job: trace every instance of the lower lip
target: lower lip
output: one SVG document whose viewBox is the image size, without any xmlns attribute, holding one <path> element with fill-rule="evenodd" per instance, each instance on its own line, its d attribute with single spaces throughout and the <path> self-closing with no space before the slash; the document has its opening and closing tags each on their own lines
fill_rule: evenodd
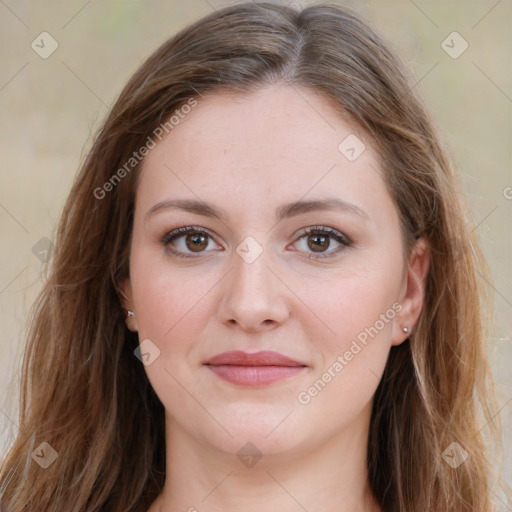
<svg viewBox="0 0 512 512">
<path fill-rule="evenodd" d="M 246 366 L 224 365 L 207 365 L 207 367 L 222 379 L 237 385 L 253 387 L 268 385 L 274 382 L 295 376 L 307 367 L 303 366 Z"/>
</svg>

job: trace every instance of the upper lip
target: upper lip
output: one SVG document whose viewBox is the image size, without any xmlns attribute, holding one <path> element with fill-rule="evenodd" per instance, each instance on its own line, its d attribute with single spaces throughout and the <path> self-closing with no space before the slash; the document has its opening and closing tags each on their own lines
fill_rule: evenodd
<svg viewBox="0 0 512 512">
<path fill-rule="evenodd" d="M 248 366 L 286 366 L 290 367 L 297 366 L 308 366 L 300 362 L 294 360 L 277 352 L 271 351 L 262 351 L 254 353 L 248 353 L 241 351 L 229 351 L 214 356 L 204 363 L 208 365 L 225 365 Z"/>
</svg>

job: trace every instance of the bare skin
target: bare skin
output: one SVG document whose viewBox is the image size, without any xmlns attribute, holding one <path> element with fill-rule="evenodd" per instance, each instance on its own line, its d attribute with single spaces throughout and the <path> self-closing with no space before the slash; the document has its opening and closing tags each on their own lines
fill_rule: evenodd
<svg viewBox="0 0 512 512">
<path fill-rule="evenodd" d="M 149 512 L 311 511 L 376 512 L 381 510 L 368 487 L 366 447 L 373 398 L 392 346 L 402 344 L 418 319 L 424 299 L 423 281 L 429 266 L 426 245 L 421 239 L 408 261 L 404 261 L 398 213 L 382 179 L 379 159 L 371 143 L 337 115 L 332 106 L 312 91 L 271 85 L 245 97 L 217 93 L 199 100 L 198 106 L 146 157 L 137 193 L 130 257 L 130 278 L 122 283 L 127 308 L 135 313 L 129 327 L 161 352 L 145 370 L 166 411 L 167 476 L 164 489 Z M 225 381 L 204 364 L 213 355 L 232 350 L 251 352 L 274 350 L 306 365 L 295 375 L 260 387 L 247 387 Z M 338 210 L 314 210 L 277 220 L 274 210 L 289 202 L 335 198 L 354 205 Z M 156 203 L 173 199 L 203 200 L 226 212 L 224 220 L 168 207 L 148 214 Z M 364 142 L 366 149 L 353 162 L 337 147 L 351 133 Z M 162 238 L 174 229 L 189 226 L 208 231 L 200 245 L 200 233 L 183 234 L 164 245 Z M 330 228 L 350 242 L 347 247 L 330 234 L 300 232 L 307 227 Z M 252 237 L 250 252 L 259 256 L 249 263 L 236 249 L 248 237 Z M 237 457 L 241 449 L 260 460 Z M 360 341 L 369 327 L 375 328 L 364 344 Z M 320 379 L 324 385 L 316 392 L 310 387 Z"/>
</svg>

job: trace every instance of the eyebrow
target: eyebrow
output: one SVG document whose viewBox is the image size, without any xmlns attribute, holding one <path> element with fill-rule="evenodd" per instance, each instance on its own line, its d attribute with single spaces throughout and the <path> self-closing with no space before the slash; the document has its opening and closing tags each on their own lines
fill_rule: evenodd
<svg viewBox="0 0 512 512">
<path fill-rule="evenodd" d="M 282 205 L 276 209 L 276 217 L 277 221 L 314 211 L 331 211 L 335 210 L 356 215 L 366 220 L 370 220 L 368 214 L 356 205 L 338 198 L 327 198 L 323 199 L 306 201 L 298 201 Z M 216 218 L 226 223 L 229 216 L 227 211 L 210 203 L 199 200 L 191 199 L 174 199 L 172 200 L 165 200 L 157 203 L 149 209 L 145 216 L 146 220 L 157 213 L 173 209 L 179 209 L 191 213 L 208 217 Z"/>
</svg>

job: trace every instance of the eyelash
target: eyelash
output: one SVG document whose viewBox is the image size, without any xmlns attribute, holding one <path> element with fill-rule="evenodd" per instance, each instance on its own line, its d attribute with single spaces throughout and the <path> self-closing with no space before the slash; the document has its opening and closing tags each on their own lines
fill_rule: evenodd
<svg viewBox="0 0 512 512">
<path fill-rule="evenodd" d="M 212 239 L 214 238 L 211 233 L 203 228 L 192 226 L 178 228 L 166 234 L 162 237 L 161 242 L 174 255 L 180 258 L 195 258 L 200 257 L 201 253 L 197 253 L 196 257 L 188 253 L 184 253 L 168 248 L 169 243 L 187 234 L 193 233 L 198 234 L 205 235 Z M 344 247 L 351 247 L 353 244 L 349 238 L 336 230 L 328 227 L 318 226 L 311 226 L 313 227 L 304 228 L 297 233 L 297 240 L 309 236 L 320 235 L 332 237 Z M 319 259 L 332 257 L 340 251 L 342 247 L 328 253 L 317 253 L 319 254 L 310 253 L 309 259 Z"/>
</svg>

